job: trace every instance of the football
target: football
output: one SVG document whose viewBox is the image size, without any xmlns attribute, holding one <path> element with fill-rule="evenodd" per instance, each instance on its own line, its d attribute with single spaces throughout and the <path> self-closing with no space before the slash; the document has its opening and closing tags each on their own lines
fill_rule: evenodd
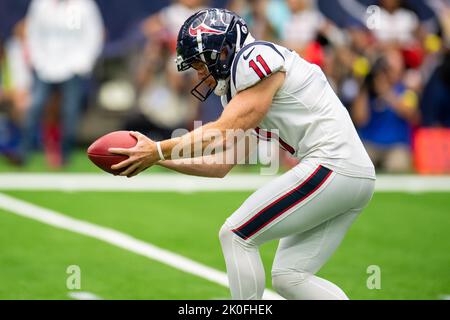
<svg viewBox="0 0 450 320">
<path fill-rule="evenodd" d="M 128 158 L 127 156 L 113 154 L 107 151 L 110 148 L 131 148 L 135 146 L 137 142 L 136 138 L 130 135 L 129 131 L 116 131 L 107 134 L 99 138 L 91 144 L 87 150 L 87 154 L 90 160 L 97 166 L 103 170 L 110 173 L 114 174 L 118 174 L 126 169 L 116 170 L 112 170 L 111 167 L 113 165 L 119 163 Z"/>
</svg>

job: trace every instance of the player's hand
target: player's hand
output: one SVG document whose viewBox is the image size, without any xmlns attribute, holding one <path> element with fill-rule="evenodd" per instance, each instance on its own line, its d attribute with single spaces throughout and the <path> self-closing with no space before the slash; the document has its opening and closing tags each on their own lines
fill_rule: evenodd
<svg viewBox="0 0 450 320">
<path fill-rule="evenodd" d="M 137 139 L 136 145 L 132 148 L 127 149 L 119 148 L 109 148 L 109 152 L 114 154 L 125 155 L 129 157 L 128 159 L 121 162 L 110 167 L 115 170 L 125 169 L 120 174 L 120 176 L 126 176 L 129 178 L 134 176 L 138 174 L 151 166 L 159 161 L 159 156 L 157 150 L 156 143 L 152 140 L 144 135 L 138 132 L 130 131 L 130 135 L 131 135 Z"/>
</svg>

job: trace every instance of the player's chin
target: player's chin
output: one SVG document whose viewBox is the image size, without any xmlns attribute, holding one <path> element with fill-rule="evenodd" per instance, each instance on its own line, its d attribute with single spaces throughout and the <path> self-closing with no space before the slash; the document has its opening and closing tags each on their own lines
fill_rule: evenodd
<svg viewBox="0 0 450 320">
<path fill-rule="evenodd" d="M 209 88 L 214 89 L 216 87 L 217 83 L 217 82 L 213 76 L 211 75 L 209 75 L 207 79 L 206 78 L 205 83 Z"/>
<path fill-rule="evenodd" d="M 214 89 L 216 86 L 216 82 L 214 81 L 210 81 L 206 82 L 206 84 L 210 89 Z"/>
</svg>

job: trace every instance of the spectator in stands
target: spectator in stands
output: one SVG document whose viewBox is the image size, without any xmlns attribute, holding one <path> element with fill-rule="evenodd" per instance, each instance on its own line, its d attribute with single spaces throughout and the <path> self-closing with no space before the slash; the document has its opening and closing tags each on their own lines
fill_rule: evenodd
<svg viewBox="0 0 450 320">
<path fill-rule="evenodd" d="M 61 165 L 67 164 L 71 150 L 76 134 L 83 92 L 83 79 L 89 75 L 102 49 L 104 33 L 102 19 L 96 3 L 92 0 L 62 0 L 58 1 L 50 0 L 32 0 L 26 19 L 27 26 L 26 31 L 31 63 L 34 73 L 33 86 L 31 96 L 31 104 L 25 118 L 24 128 L 23 155 L 25 161 L 27 160 L 36 136 L 40 136 L 43 111 L 54 88 L 58 88 L 62 92 L 61 115 L 62 149 Z"/>
<path fill-rule="evenodd" d="M 4 44 L 1 38 L 0 41 L 0 102 L 3 103 L 9 99 L 7 90 L 7 86 L 9 74 L 7 67 L 7 62 L 5 52 Z"/>
<path fill-rule="evenodd" d="M 435 12 L 437 13 L 441 28 L 442 28 L 443 37 L 446 42 L 450 44 L 450 2 L 447 0 L 438 0 L 431 3 L 435 5 Z"/>
<path fill-rule="evenodd" d="M 311 0 L 286 0 L 287 4 L 291 12 L 291 17 L 285 23 L 282 35 L 282 41 L 290 48 L 295 50 L 301 54 L 308 44 L 316 40 L 317 34 L 325 28 L 326 20 L 322 13 L 313 6 Z"/>
<path fill-rule="evenodd" d="M 448 49 L 444 56 L 442 63 L 436 68 L 427 84 L 426 85 L 422 96 L 420 105 L 422 114 L 422 125 L 426 127 L 445 127 L 450 128 L 450 49 Z"/>
<path fill-rule="evenodd" d="M 379 0 L 380 10 L 379 22 L 373 30 L 374 34 L 379 41 L 384 44 L 397 44 L 403 47 L 415 42 L 420 28 L 419 19 L 413 11 L 403 8 L 401 0 Z"/>
<path fill-rule="evenodd" d="M 11 157 L 11 124 L 10 117 L 11 103 L 11 99 L 10 95 L 8 91 L 8 85 L 10 73 L 9 73 L 7 61 L 4 48 L 3 42 L 0 38 L 0 154 L 5 155 L 9 160 Z"/>
<path fill-rule="evenodd" d="M 334 66 L 335 53 L 339 51 L 344 42 L 344 37 L 341 31 L 319 11 L 314 0 L 287 0 L 286 2 L 291 13 L 290 17 L 285 21 L 281 41 L 287 47 L 296 51 L 307 61 L 320 66 L 328 77 L 334 87 L 336 87 L 334 76 L 335 71 Z"/>
<path fill-rule="evenodd" d="M 31 73 L 29 67 L 25 46 L 24 31 L 24 22 L 20 21 L 15 25 L 13 35 L 6 40 L 4 47 L 4 51 L 0 69 L 1 77 L 3 79 L 0 91 L 3 91 L 3 100 L 0 96 L 0 113 L 2 114 L 0 122 L 0 134 L 1 138 L 0 145 L 3 154 L 14 164 L 20 164 L 21 159 L 19 147 L 20 137 L 20 128 L 23 117 L 29 105 L 29 92 L 31 85 Z"/>
<path fill-rule="evenodd" d="M 402 82 L 402 77 L 404 73 L 404 64 L 403 59 L 399 51 L 392 49 L 387 51 L 384 57 L 377 61 L 353 104 L 351 111 L 353 119 L 367 150 L 375 165 L 384 170 L 392 173 L 407 172 L 411 170 L 411 158 L 410 143 L 412 126 L 417 124 L 419 120 L 418 116 L 417 97 L 413 91 L 407 89 Z"/>
<path fill-rule="evenodd" d="M 280 1 L 276 1 L 273 3 L 267 0 L 249 0 L 245 1 L 241 0 L 235 0 L 231 2 L 230 9 L 232 11 L 239 13 L 239 15 L 243 17 L 252 33 L 257 39 L 261 39 L 267 41 L 277 41 L 277 33 L 274 27 L 271 23 L 270 19 L 269 4 L 272 8 Z"/>
<path fill-rule="evenodd" d="M 336 64 L 337 73 L 336 77 L 338 85 L 338 93 L 342 101 L 347 108 L 352 104 L 358 93 L 362 84 L 370 71 L 371 65 L 376 58 L 375 42 L 372 35 L 367 27 L 355 19 L 350 19 L 346 24 L 347 45 L 342 47 L 336 56 Z"/>
<path fill-rule="evenodd" d="M 14 115 L 14 119 L 17 123 L 21 121 L 30 103 L 30 92 L 32 77 L 29 61 L 29 55 L 26 47 L 25 32 L 25 24 L 24 20 L 20 20 L 15 26 L 11 37 L 5 42 L 5 53 L 7 58 L 10 75 L 10 85 L 11 97 L 14 109 L 13 111 Z"/>
</svg>

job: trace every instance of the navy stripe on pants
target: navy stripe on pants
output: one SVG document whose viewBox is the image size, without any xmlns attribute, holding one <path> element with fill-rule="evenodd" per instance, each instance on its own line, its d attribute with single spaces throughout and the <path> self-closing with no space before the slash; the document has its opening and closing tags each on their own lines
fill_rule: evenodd
<svg viewBox="0 0 450 320">
<path fill-rule="evenodd" d="M 248 221 L 241 226 L 233 230 L 233 232 L 245 240 L 249 238 L 275 219 L 294 206 L 297 205 L 317 190 L 328 178 L 332 172 L 331 170 L 320 165 L 305 181 L 295 188 L 274 201 L 259 212 Z"/>
</svg>

